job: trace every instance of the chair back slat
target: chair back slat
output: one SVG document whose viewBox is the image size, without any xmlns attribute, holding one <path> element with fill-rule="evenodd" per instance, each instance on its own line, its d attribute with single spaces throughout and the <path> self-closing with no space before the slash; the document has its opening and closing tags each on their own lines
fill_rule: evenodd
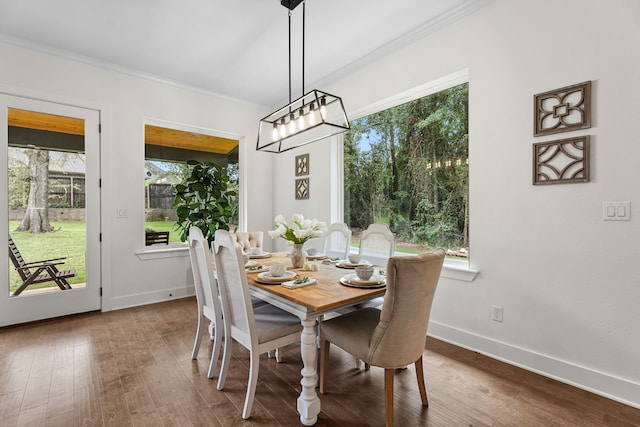
<svg viewBox="0 0 640 427">
<path fill-rule="evenodd" d="M 191 227 L 189 230 L 189 251 L 199 312 L 201 313 L 207 307 L 211 309 L 214 313 L 221 313 L 220 301 L 218 297 L 218 286 L 212 270 L 213 266 L 211 254 L 207 241 L 198 227 Z"/>
<path fill-rule="evenodd" d="M 390 230 L 386 224 L 373 223 L 367 229 L 362 232 L 360 240 L 359 253 L 361 258 L 372 262 L 379 265 L 385 265 L 390 257 L 394 255 L 395 251 L 395 236 Z"/>
<path fill-rule="evenodd" d="M 20 268 L 25 266 L 25 262 L 12 238 L 9 235 L 9 256 L 16 270 L 20 276 L 23 281 L 31 274 L 27 268 L 27 270 Z"/>
<path fill-rule="evenodd" d="M 235 330 L 234 336 L 241 333 L 243 338 L 237 337 L 246 344 L 253 340 L 257 343 L 257 334 L 255 328 L 255 322 L 242 253 L 241 247 L 236 243 L 234 238 L 227 230 L 217 230 L 213 241 L 214 249 L 214 258 L 216 266 L 218 282 L 222 303 L 223 314 L 226 328 Z"/>
<path fill-rule="evenodd" d="M 324 254 L 330 257 L 338 257 L 342 259 L 346 259 L 350 250 L 351 238 L 352 233 L 346 223 L 332 223 L 326 232 L 322 235 L 323 243 L 323 248 L 322 250 Z"/>
</svg>

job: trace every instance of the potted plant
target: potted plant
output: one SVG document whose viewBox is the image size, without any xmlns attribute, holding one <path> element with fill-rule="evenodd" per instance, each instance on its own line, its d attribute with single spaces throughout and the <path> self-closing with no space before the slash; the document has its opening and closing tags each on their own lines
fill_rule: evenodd
<svg viewBox="0 0 640 427">
<path fill-rule="evenodd" d="M 191 167 L 191 173 L 184 182 L 175 186 L 176 196 L 174 205 L 177 217 L 176 226 L 180 233 L 181 241 L 187 241 L 190 226 L 199 227 L 209 244 L 213 241 L 215 231 L 219 229 L 229 230 L 229 225 L 234 215 L 237 204 L 235 202 L 237 195 L 236 191 L 230 184 L 229 176 L 223 173 L 220 167 L 213 164 L 191 160 L 186 163 Z"/>
<path fill-rule="evenodd" d="M 292 217 L 292 225 L 289 226 L 282 215 L 278 215 L 275 219 L 275 229 L 268 231 L 269 235 L 273 238 L 281 237 L 293 244 L 293 250 L 291 256 L 292 263 L 294 268 L 301 268 L 306 261 L 303 249 L 304 243 L 310 239 L 320 237 L 327 229 L 326 223 L 313 219 L 305 219 L 302 214 L 294 214 Z"/>
</svg>

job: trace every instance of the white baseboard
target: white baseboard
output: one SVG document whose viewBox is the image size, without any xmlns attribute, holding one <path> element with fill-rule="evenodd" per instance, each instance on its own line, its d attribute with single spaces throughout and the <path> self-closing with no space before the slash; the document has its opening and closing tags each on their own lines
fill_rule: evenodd
<svg viewBox="0 0 640 427">
<path fill-rule="evenodd" d="M 430 321 L 428 335 L 438 339 L 524 369 L 582 389 L 627 405 L 640 409 L 640 384 L 568 362 L 513 345 L 474 334 L 434 321 Z"/>
<path fill-rule="evenodd" d="M 111 303 L 112 310 L 122 309 L 161 302 L 170 300 L 183 298 L 193 296 L 195 295 L 195 288 L 193 284 L 179 287 L 148 292 L 112 298 Z"/>
</svg>

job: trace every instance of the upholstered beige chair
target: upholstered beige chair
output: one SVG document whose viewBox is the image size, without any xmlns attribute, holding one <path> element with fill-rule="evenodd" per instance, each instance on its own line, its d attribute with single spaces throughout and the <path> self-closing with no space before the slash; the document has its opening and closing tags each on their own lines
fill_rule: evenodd
<svg viewBox="0 0 640 427">
<path fill-rule="evenodd" d="M 252 231 L 250 232 L 240 232 L 230 233 L 233 240 L 234 239 L 238 242 L 244 252 L 250 252 L 252 247 L 256 247 L 263 248 L 263 231 Z"/>
<path fill-rule="evenodd" d="M 217 230 L 213 243 L 214 258 L 217 268 L 217 277 L 221 298 L 225 332 L 224 353 L 217 388 L 223 390 L 231 359 L 233 339 L 250 351 L 249 379 L 242 417 L 246 419 L 250 417 L 257 384 L 260 354 L 300 341 L 302 326 L 299 318 L 267 303 L 258 307 L 252 306 L 241 250 L 228 231 Z"/>
<path fill-rule="evenodd" d="M 394 256 L 389 259 L 387 266 L 387 288 L 382 309 L 366 308 L 323 322 L 320 334 L 320 392 L 325 393 L 327 389 L 327 377 L 330 343 L 334 344 L 366 363 L 385 369 L 385 396 L 386 426 L 393 426 L 393 385 L 395 369 L 415 363 L 418 385 L 423 405 L 428 406 L 422 366 L 422 356 L 424 349 L 431 307 L 444 259 L 444 251 L 436 251 L 415 256 Z"/>
</svg>

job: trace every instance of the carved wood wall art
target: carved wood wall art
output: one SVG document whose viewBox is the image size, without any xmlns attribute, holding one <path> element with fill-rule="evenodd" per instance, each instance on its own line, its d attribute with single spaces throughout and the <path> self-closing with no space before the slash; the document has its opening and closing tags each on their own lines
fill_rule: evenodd
<svg viewBox="0 0 640 427">
<path fill-rule="evenodd" d="M 309 178 L 304 178 L 300 179 L 296 179 L 295 184 L 295 200 L 302 200 L 309 199 Z"/>
<path fill-rule="evenodd" d="M 533 184 L 536 185 L 587 182 L 590 182 L 590 136 L 579 136 L 581 137 L 570 138 L 547 142 L 533 144 Z"/>
<path fill-rule="evenodd" d="M 534 136 L 538 136 L 589 128 L 591 127 L 591 80 L 581 83 L 534 95 Z"/>
<path fill-rule="evenodd" d="M 300 155 L 295 157 L 295 175 L 297 176 L 301 176 L 308 175 L 309 173 L 309 154 L 307 153 L 308 154 Z"/>
</svg>

